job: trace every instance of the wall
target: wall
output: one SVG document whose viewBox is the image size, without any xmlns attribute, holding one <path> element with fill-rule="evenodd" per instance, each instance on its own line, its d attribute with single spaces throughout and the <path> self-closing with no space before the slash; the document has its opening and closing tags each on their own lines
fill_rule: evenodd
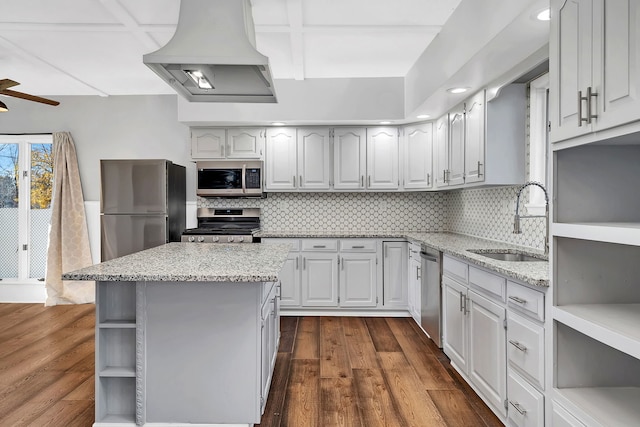
<svg viewBox="0 0 640 427">
<path fill-rule="evenodd" d="M 198 207 L 261 207 L 262 228 L 266 230 L 319 230 L 394 231 L 447 231 L 447 196 L 443 193 L 269 193 L 266 199 L 212 199 L 199 198 Z"/>
<path fill-rule="evenodd" d="M 85 200 L 94 201 L 100 200 L 100 185 L 99 160 L 105 158 L 144 158 L 167 159 L 187 167 L 187 200 L 195 201 L 195 166 L 190 159 L 189 128 L 177 122 L 177 95 L 162 95 L 160 96 L 116 96 L 108 97 L 86 96 L 63 96 L 55 97 L 61 104 L 56 107 L 39 104 L 14 98 L 4 100 L 9 107 L 9 112 L 0 114 L 0 134 L 20 133 L 51 133 L 57 131 L 69 131 L 72 135 L 76 148 Z"/>
</svg>

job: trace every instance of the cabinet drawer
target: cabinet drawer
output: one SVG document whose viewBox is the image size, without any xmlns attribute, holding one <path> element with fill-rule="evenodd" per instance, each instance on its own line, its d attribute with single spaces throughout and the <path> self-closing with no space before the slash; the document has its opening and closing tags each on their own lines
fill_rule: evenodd
<svg viewBox="0 0 640 427">
<path fill-rule="evenodd" d="M 291 250 L 292 252 L 296 252 L 300 250 L 300 239 L 284 238 L 262 238 L 262 243 L 288 244 L 292 246 Z"/>
<path fill-rule="evenodd" d="M 444 274 L 461 282 L 467 285 L 468 281 L 468 271 L 469 267 L 466 263 L 454 258 L 445 255 L 443 258 L 443 270 Z"/>
<path fill-rule="evenodd" d="M 302 251 L 327 251 L 336 252 L 338 249 L 338 241 L 334 239 L 302 239 L 301 245 Z"/>
<path fill-rule="evenodd" d="M 340 241 L 340 251 L 345 252 L 376 252 L 376 241 L 369 239 L 344 239 Z"/>
<path fill-rule="evenodd" d="M 483 292 L 504 302 L 505 301 L 506 287 L 506 279 L 502 277 L 472 266 L 469 266 L 469 283 Z"/>
<path fill-rule="evenodd" d="M 537 320 L 544 321 L 544 293 L 534 290 L 514 282 L 508 281 L 507 286 L 507 301 L 510 308 L 513 308 Z"/>
<path fill-rule="evenodd" d="M 519 427 L 544 427 L 544 396 L 530 385 L 515 372 L 509 370 L 508 381 L 508 418 L 511 423 L 507 424 Z"/>
<path fill-rule="evenodd" d="M 508 312 L 507 321 L 507 355 L 509 364 L 519 370 L 529 381 L 543 389 L 544 379 L 544 327 L 514 313 Z"/>
</svg>

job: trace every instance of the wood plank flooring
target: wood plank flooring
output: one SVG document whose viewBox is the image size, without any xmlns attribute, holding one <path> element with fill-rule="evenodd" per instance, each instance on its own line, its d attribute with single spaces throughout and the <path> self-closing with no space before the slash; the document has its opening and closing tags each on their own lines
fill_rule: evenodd
<svg viewBox="0 0 640 427">
<path fill-rule="evenodd" d="M 405 427 L 416 426 L 495 427 L 503 425 L 463 380 L 450 366 L 448 358 L 423 333 L 410 318 L 307 317 L 283 317 L 281 323 L 281 341 L 270 393 L 260 427 Z M 94 305 L 44 307 L 40 304 L 0 304 L 0 427 L 90 427 L 94 419 Z"/>
</svg>

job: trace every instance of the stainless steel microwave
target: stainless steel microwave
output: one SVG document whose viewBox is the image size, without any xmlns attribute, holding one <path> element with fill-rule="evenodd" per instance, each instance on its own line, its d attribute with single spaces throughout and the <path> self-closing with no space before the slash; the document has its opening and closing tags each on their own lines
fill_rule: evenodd
<svg viewBox="0 0 640 427">
<path fill-rule="evenodd" d="M 203 197 L 261 197 L 263 194 L 263 176 L 264 170 L 262 161 L 206 161 L 196 162 L 197 174 L 197 195 Z"/>
</svg>

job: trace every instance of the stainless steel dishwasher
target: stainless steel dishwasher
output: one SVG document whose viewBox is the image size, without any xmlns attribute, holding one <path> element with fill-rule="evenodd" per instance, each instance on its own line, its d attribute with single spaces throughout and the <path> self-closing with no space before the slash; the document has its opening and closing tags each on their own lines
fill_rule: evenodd
<svg viewBox="0 0 640 427">
<path fill-rule="evenodd" d="M 428 248 L 421 252 L 421 266 L 422 270 L 421 289 L 421 326 L 436 344 L 440 349 L 442 346 L 442 332 L 441 309 L 441 277 L 442 253 L 434 249 Z"/>
</svg>

